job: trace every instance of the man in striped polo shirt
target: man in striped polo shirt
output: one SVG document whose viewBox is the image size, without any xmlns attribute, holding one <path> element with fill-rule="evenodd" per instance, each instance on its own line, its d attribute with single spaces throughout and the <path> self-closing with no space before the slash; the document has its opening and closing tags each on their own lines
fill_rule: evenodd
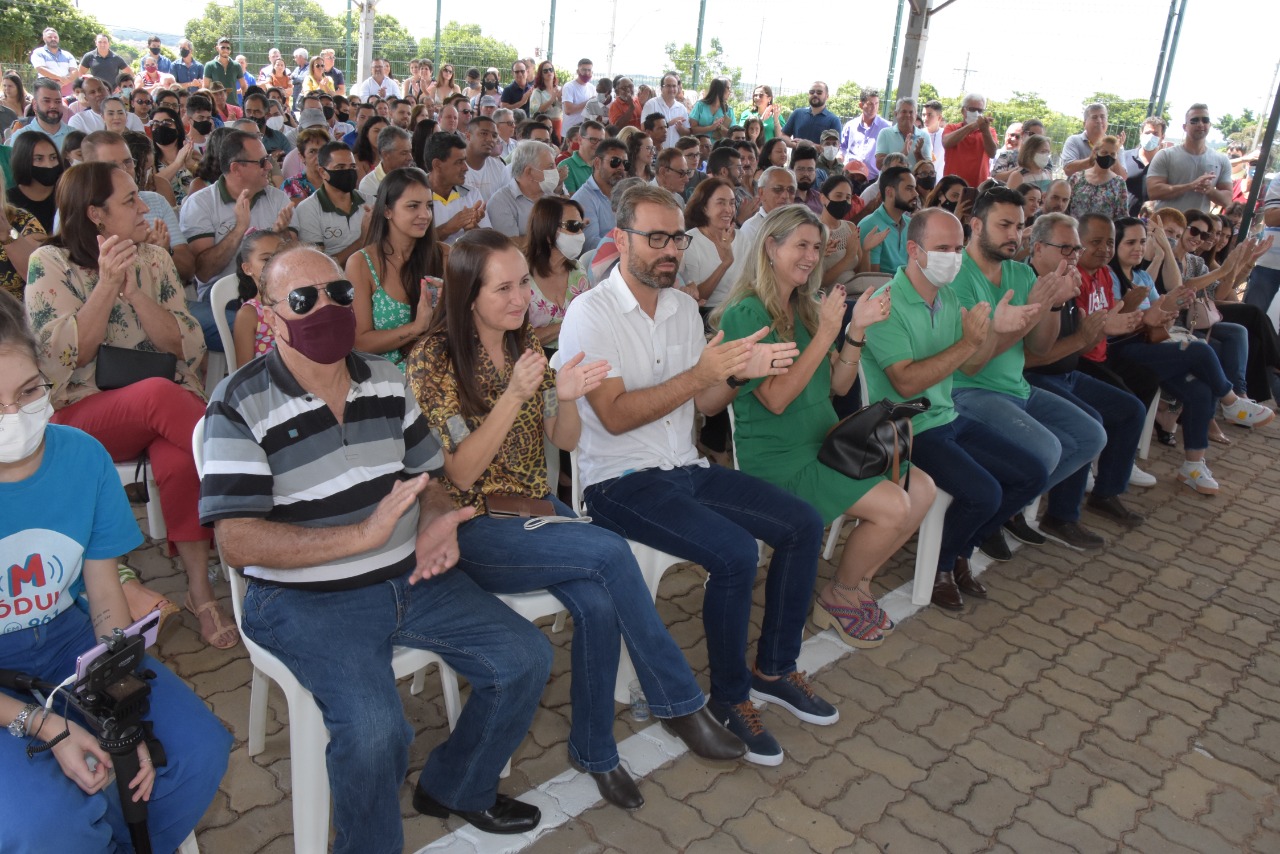
<svg viewBox="0 0 1280 854">
<path fill-rule="evenodd" d="M 200 506 L 202 523 L 214 525 L 225 558 L 249 578 L 242 627 L 247 636 L 282 660 L 317 699 L 330 735 L 327 757 L 337 831 L 334 852 L 401 852 L 403 843 L 398 791 L 406 775 L 413 730 L 405 719 L 389 663 L 394 645 L 433 650 L 470 682 L 473 690 L 452 734 L 431 752 L 414 792 L 415 809 L 441 818 L 454 813 L 488 833 L 521 833 L 538 826 L 539 810 L 496 792 L 499 772 L 527 731 L 550 670 L 550 648 L 541 632 L 452 567 L 458 558 L 456 527 L 474 511 L 454 510 L 444 490 L 427 476 L 442 470 L 441 448 L 395 366 L 382 358 L 354 352 L 353 289 L 331 259 L 312 247 L 300 246 L 277 255 L 264 270 L 264 319 L 276 336 L 276 350 L 251 362 L 219 385 L 210 402 L 205 424 L 205 464 Z"/>
</svg>

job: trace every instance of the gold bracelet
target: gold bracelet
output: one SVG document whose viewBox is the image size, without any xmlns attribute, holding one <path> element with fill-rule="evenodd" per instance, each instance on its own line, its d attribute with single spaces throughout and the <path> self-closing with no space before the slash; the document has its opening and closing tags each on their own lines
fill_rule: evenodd
<svg viewBox="0 0 1280 854">
<path fill-rule="evenodd" d="M 844 365 L 849 366 L 854 366 L 857 360 L 851 361 L 847 361 L 842 358 L 838 352 L 837 357 L 838 362 Z"/>
</svg>

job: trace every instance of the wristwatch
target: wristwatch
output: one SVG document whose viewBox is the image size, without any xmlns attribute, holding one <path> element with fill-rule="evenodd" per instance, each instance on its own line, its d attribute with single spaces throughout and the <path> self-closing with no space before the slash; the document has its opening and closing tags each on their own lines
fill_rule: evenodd
<svg viewBox="0 0 1280 854">
<path fill-rule="evenodd" d="M 21 710 L 17 716 L 7 727 L 9 733 L 14 737 L 21 738 L 27 735 L 26 726 L 30 716 L 40 707 L 33 703 L 29 703 Z"/>
</svg>

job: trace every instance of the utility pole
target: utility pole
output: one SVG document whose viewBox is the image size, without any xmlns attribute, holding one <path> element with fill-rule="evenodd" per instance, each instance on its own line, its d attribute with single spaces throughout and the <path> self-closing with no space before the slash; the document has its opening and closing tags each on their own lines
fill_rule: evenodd
<svg viewBox="0 0 1280 854">
<path fill-rule="evenodd" d="M 1262 147 L 1256 167 L 1255 174 L 1251 181 L 1250 191 L 1240 228 L 1241 241 L 1248 233 L 1253 215 L 1266 183 L 1265 174 L 1270 163 L 1272 147 L 1275 141 L 1277 125 L 1280 120 L 1280 92 L 1273 94 L 1271 110 L 1262 142 Z"/>
<path fill-rule="evenodd" d="M 1169 51 L 1158 100 L 1153 115 L 1161 116 L 1163 112 L 1168 85 L 1172 72 L 1182 26 L 1185 15 L 1187 0 L 1180 0 L 1180 5 Z"/>
<path fill-rule="evenodd" d="M 238 28 L 237 53 L 243 53 L 244 35 L 244 0 L 239 0 L 238 5 Z"/>
<path fill-rule="evenodd" d="M 351 46 L 352 22 L 352 0 L 347 0 L 346 22 L 344 40 L 344 45 L 343 68 L 344 79 L 350 79 L 352 73 L 351 64 L 352 53 Z"/>
<path fill-rule="evenodd" d="M 1254 139 L 1251 146 L 1250 151 L 1256 150 L 1263 131 L 1262 113 L 1266 110 L 1266 106 L 1265 101 L 1258 115 Z M 1273 100 L 1276 98 L 1277 92 L 1276 86 L 1278 78 L 1280 80 L 1280 60 L 1278 60 L 1273 76 L 1271 86 L 1268 91 Z M 1265 172 L 1266 163 L 1264 161 L 1263 170 Z"/>
<path fill-rule="evenodd" d="M 555 30 L 556 0 L 551 0 L 550 5 L 550 11 L 546 61 L 553 61 L 553 51 Z"/>
<path fill-rule="evenodd" d="M 895 25 L 886 83 L 881 104 L 886 113 L 892 109 L 892 103 L 894 80 L 894 73 L 902 24 L 902 18 L 906 0 L 898 0 L 897 12 L 895 16 Z"/>
<path fill-rule="evenodd" d="M 1154 79 L 1147 107 L 1147 115 L 1154 115 L 1158 94 L 1163 73 L 1177 6 L 1179 0 L 1170 0 L 1170 6 Z"/>
<path fill-rule="evenodd" d="M 695 47 L 695 54 L 692 72 L 692 84 L 695 94 L 698 90 L 700 72 L 701 52 L 704 23 L 706 4 L 706 0 L 700 0 L 699 14 Z"/>
<path fill-rule="evenodd" d="M 930 20 L 936 9 L 930 9 L 934 0 L 908 0 L 910 8 L 907 29 L 903 42 L 903 52 L 899 75 L 898 92 L 905 97 L 918 98 Z M 947 0 L 946 5 L 954 0 Z"/>
<path fill-rule="evenodd" d="M 606 76 L 613 78 L 612 65 L 615 48 L 617 0 L 613 0 L 610 31 L 608 46 L 608 52 L 606 60 Z"/>
<path fill-rule="evenodd" d="M 273 35 L 272 46 L 279 48 L 279 20 L 280 0 L 275 0 L 273 10 Z"/>
<path fill-rule="evenodd" d="M 437 0 L 436 9 L 433 60 L 433 69 L 438 70 L 441 66 L 441 17 L 442 13 L 441 0 Z"/>
<path fill-rule="evenodd" d="M 362 80 L 369 76 L 372 59 L 375 16 L 375 6 L 379 0 L 359 0 L 360 16 L 357 73 L 357 79 Z"/>
</svg>

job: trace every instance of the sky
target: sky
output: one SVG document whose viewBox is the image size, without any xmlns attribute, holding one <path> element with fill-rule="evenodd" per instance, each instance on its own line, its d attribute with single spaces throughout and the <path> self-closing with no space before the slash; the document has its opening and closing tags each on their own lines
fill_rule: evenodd
<svg viewBox="0 0 1280 854">
<path fill-rule="evenodd" d="M 956 0 L 932 19 L 922 76 L 944 95 L 958 95 L 965 84 L 965 66 L 970 67 L 966 88 L 1000 99 L 1016 90 L 1038 92 L 1055 110 L 1077 113 L 1090 93 L 1101 90 L 1132 99 L 1149 97 L 1169 6 L 1168 0 Z M 787 91 L 803 90 L 815 79 L 824 79 L 834 89 L 843 81 L 884 88 L 898 3 L 893 0 L 838 0 L 802 6 L 822 10 L 816 17 L 795 15 L 779 0 L 706 0 L 704 51 L 713 36 L 721 39 L 729 64 L 743 67 L 743 78 Z M 1206 0 L 1189 0 L 1167 99 L 1175 118 L 1191 103 L 1205 100 L 1215 114 L 1266 111 L 1279 52 L 1280 4 L 1274 0 L 1242 0 L 1223 7 Z M 565 67 L 584 56 L 594 60 L 596 75 L 659 73 L 665 64 L 664 43 L 692 43 L 697 35 L 697 0 L 557 0 L 554 60 Z M 485 34 L 513 44 L 524 56 L 545 43 L 551 1 L 442 0 L 442 21 L 479 22 Z M 139 4 L 134 0 L 80 0 L 80 7 L 109 26 L 153 26 L 160 32 L 181 33 L 197 4 Z M 418 38 L 433 35 L 436 5 L 427 0 L 379 0 L 378 9 L 396 17 Z M 335 14 L 346 10 L 346 0 L 319 0 L 321 6 Z M 608 57 L 612 20 L 615 44 L 611 64 Z M 143 23 L 137 9 L 146 8 L 150 21 Z M 491 10 L 477 21 L 476 9 Z"/>
</svg>

